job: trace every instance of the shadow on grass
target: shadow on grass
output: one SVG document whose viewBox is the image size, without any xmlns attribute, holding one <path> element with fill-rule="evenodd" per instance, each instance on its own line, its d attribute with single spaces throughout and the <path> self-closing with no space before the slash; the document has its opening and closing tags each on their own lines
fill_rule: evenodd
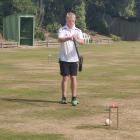
<svg viewBox="0 0 140 140">
<path fill-rule="evenodd" d="M 60 104 L 60 101 L 56 101 L 46 100 L 42 100 L 30 99 L 26 99 L 12 98 L 0 98 L 0 100 L 5 101 L 12 102 L 16 102 L 20 103 L 29 104 L 37 106 L 41 106 L 44 107 L 41 105 L 37 103 L 45 103 L 56 104 Z"/>
<path fill-rule="evenodd" d="M 77 126 L 76 129 L 82 129 L 87 130 L 98 129 L 102 129 L 111 130 L 109 129 L 113 130 L 117 130 L 118 129 L 113 127 L 109 128 L 109 126 L 105 125 L 79 125 L 81 126 Z"/>
</svg>

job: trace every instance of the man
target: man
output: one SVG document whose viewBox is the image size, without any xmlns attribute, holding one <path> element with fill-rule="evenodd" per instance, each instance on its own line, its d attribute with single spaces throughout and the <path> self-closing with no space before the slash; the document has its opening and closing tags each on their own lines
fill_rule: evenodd
<svg viewBox="0 0 140 140">
<path fill-rule="evenodd" d="M 78 104 L 77 95 L 77 77 L 76 79 L 77 73 L 78 61 L 78 56 L 74 45 L 74 41 L 78 42 L 76 43 L 84 44 L 83 35 L 80 29 L 76 28 L 75 25 L 76 17 L 74 13 L 70 12 L 66 14 L 66 24 L 64 27 L 60 28 L 58 34 L 58 39 L 60 43 L 61 41 L 60 54 L 59 58 L 60 60 L 60 72 L 62 76 L 62 81 L 61 85 L 62 91 L 62 99 L 61 103 L 64 104 L 68 103 L 67 102 L 66 96 L 67 90 L 67 86 L 68 80 L 70 77 L 71 83 L 72 101 L 72 105 L 76 106 Z"/>
</svg>

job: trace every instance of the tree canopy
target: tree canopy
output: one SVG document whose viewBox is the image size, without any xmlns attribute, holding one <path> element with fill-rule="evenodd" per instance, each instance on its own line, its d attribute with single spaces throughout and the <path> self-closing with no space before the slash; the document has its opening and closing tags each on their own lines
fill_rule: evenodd
<svg viewBox="0 0 140 140">
<path fill-rule="evenodd" d="M 37 26 L 45 28 L 50 27 L 51 29 L 51 25 L 55 26 L 64 25 L 65 23 L 65 15 L 68 11 L 72 11 L 76 13 L 77 21 L 77 26 L 83 30 L 94 30 L 98 32 L 106 34 L 107 32 L 107 26 L 108 26 L 105 18 L 107 15 L 112 17 L 116 17 L 127 18 L 132 17 L 139 20 L 140 18 L 140 0 L 64 0 L 13 0 L 0 0 L 0 31 L 2 31 L 2 21 L 3 17 L 13 14 L 19 13 L 24 14 L 32 14 L 36 15 Z"/>
</svg>

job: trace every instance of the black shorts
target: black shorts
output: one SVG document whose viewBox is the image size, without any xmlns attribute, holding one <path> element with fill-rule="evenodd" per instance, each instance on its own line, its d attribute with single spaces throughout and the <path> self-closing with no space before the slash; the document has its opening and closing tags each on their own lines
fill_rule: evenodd
<svg viewBox="0 0 140 140">
<path fill-rule="evenodd" d="M 78 63 L 76 62 L 71 62 L 59 61 L 60 67 L 60 74 L 63 76 L 70 76 L 68 75 L 72 76 L 76 76 L 77 74 Z"/>
</svg>

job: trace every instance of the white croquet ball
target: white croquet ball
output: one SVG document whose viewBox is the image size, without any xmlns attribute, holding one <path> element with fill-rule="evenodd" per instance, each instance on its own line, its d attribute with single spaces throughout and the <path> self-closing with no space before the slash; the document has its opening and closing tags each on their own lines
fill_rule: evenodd
<svg viewBox="0 0 140 140">
<path fill-rule="evenodd" d="M 112 123 L 113 122 L 109 119 L 106 119 L 105 121 L 105 125 L 111 125 Z"/>
</svg>

